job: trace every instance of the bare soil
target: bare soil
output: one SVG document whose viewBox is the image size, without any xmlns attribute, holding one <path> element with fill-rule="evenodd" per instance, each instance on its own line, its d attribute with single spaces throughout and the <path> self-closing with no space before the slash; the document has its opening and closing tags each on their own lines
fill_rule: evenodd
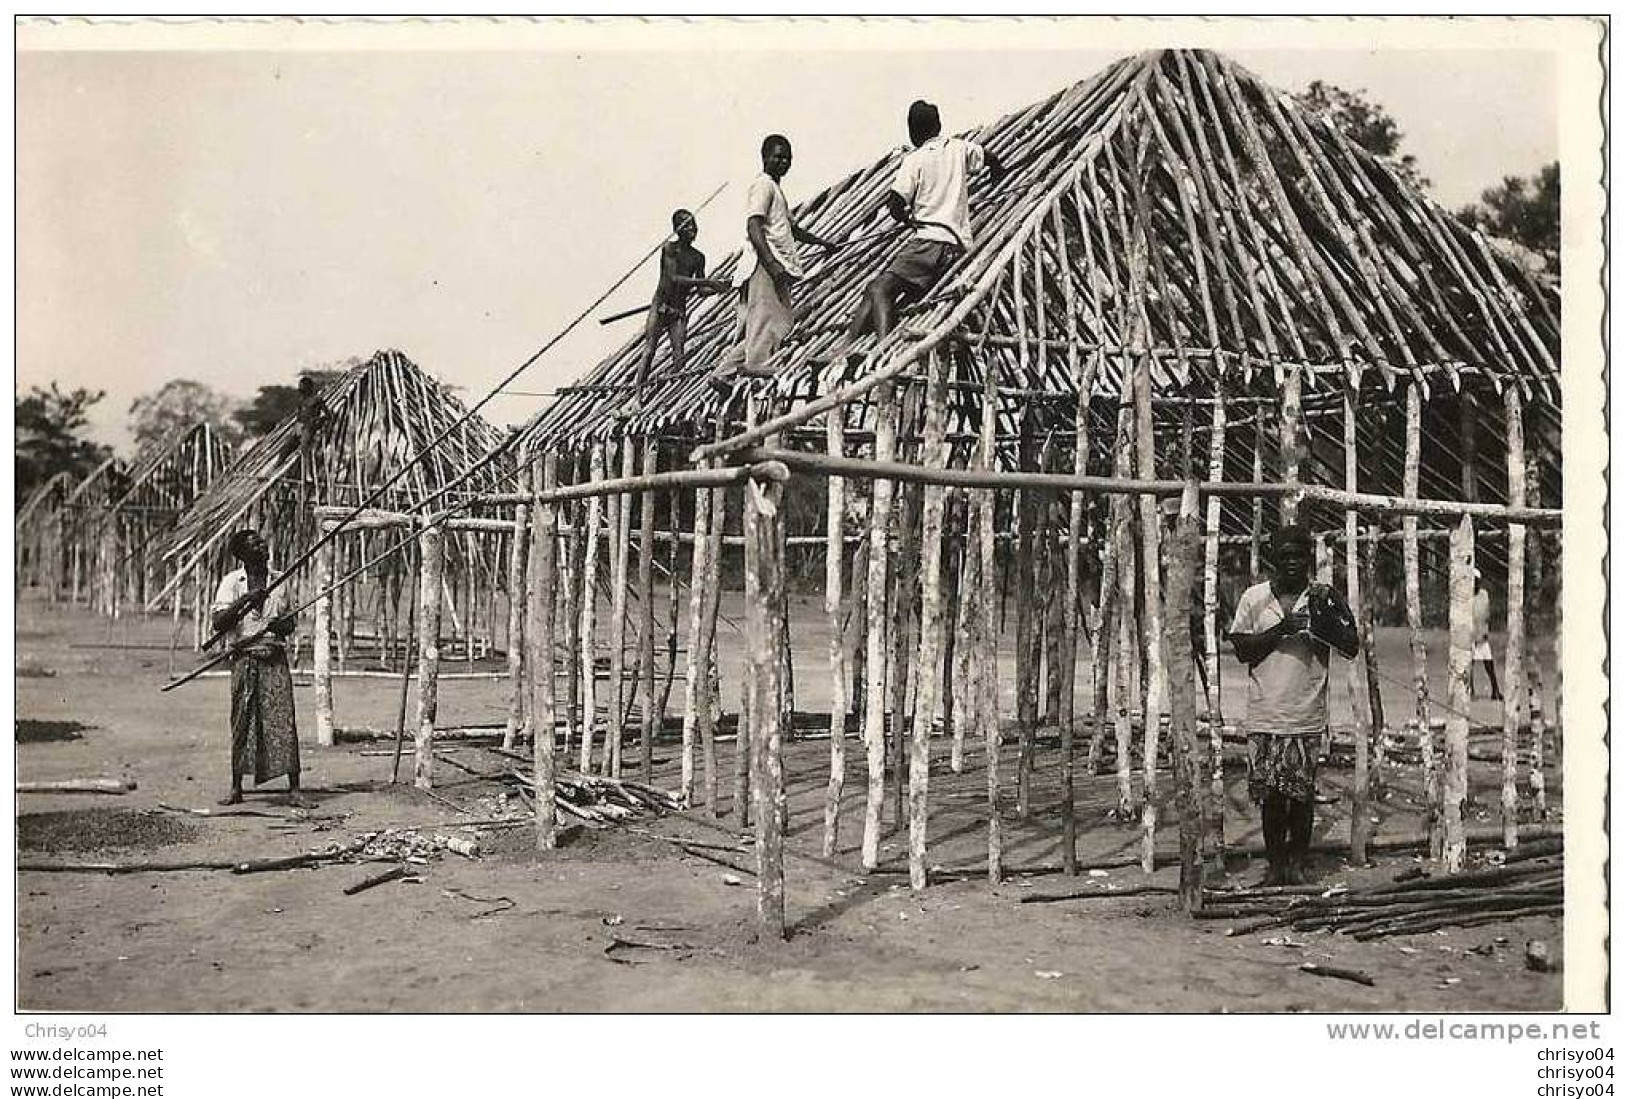
<svg viewBox="0 0 1625 1099">
<path fill-rule="evenodd" d="M 732 818 L 693 810 L 572 837 L 560 851 L 537 857 L 525 828 L 484 833 L 482 858 L 441 855 L 403 879 L 348 897 L 342 889 L 388 867 L 374 862 L 252 874 L 202 870 L 122 874 L 18 873 L 19 1006 L 25 1010 L 136 1011 L 1229 1011 L 1509 1011 L 1559 1008 L 1562 975 L 1525 970 L 1524 941 L 1543 939 L 1561 956 L 1561 921 L 1549 917 L 1365 943 L 1317 932 L 1226 937 L 1224 921 L 1190 921 L 1165 894 L 1020 905 L 1025 894 L 1173 883 L 1176 871 L 1115 868 L 1074 880 L 1059 875 L 1056 748 L 1040 747 L 1029 820 L 1015 815 L 1013 741 L 1001 758 L 1008 881 L 991 888 L 983 877 L 985 764 L 979 746 L 967 745 L 963 773 L 951 772 L 947 738 L 932 749 L 932 862 L 972 873 L 912 894 L 903 873 L 907 835 L 890 824 L 881 873 L 857 872 L 864 779 L 862 746 L 849 740 L 841 841 L 833 863 L 818 859 L 830 743 L 826 737 L 789 744 L 788 943 L 752 942 L 753 856 Z M 296 688 L 310 812 L 289 807 L 279 781 L 235 812 L 214 807 L 227 782 L 227 682 L 208 678 L 165 695 L 169 621 L 131 618 L 115 623 L 26 599 L 19 605 L 18 658 L 19 778 L 131 777 L 139 787 L 128 796 L 19 795 L 18 834 L 23 854 L 90 861 L 237 861 L 296 854 L 390 825 L 456 823 L 461 814 L 407 786 L 392 785 L 383 743 L 315 747 L 309 686 Z M 1115 779 L 1106 775 L 1079 778 L 1080 850 L 1084 863 L 1117 861 L 1138 852 L 1138 826 L 1113 820 Z M 441 718 L 448 726 L 500 722 L 508 704 L 504 683 L 450 680 L 441 684 Z M 338 683 L 339 725 L 392 729 L 400 685 L 383 678 Z M 1416 768 L 1394 764 L 1376 810 L 1378 836 L 1415 834 Z M 798 708 L 816 711 L 828 700 L 822 634 L 796 626 Z M 502 787 L 441 764 L 436 794 L 478 815 L 489 815 Z M 1258 823 L 1239 769 L 1229 772 L 1226 838 L 1236 845 L 1258 842 Z M 1329 856 L 1315 870 L 1326 883 L 1385 881 L 1417 860 L 1398 854 L 1356 871 Z M 1499 768 L 1472 764 L 1475 822 L 1493 824 Z M 474 771 L 498 771 L 512 762 L 471 743 L 444 752 Z M 1374 988 L 1298 972 L 1306 960 L 1366 971 Z M 1329 839 L 1348 834 L 1346 799 L 1320 808 L 1318 831 Z M 677 787 L 678 745 L 657 743 L 654 782 Z M 1388 673 L 1407 668 L 1402 634 L 1385 630 L 1381 650 Z M 733 760 L 730 740 L 718 749 L 725 812 Z M 1239 671 L 1226 666 L 1227 707 L 1240 706 Z M 1327 767 L 1322 790 L 1341 794 L 1349 774 Z M 1407 710 L 1405 688 L 1386 684 L 1391 712 Z M 1250 882 L 1262 868 L 1232 865 L 1231 879 Z M 1474 717 L 1495 722 L 1498 707 L 1481 701 Z M 671 838 L 709 845 L 686 854 Z"/>
</svg>

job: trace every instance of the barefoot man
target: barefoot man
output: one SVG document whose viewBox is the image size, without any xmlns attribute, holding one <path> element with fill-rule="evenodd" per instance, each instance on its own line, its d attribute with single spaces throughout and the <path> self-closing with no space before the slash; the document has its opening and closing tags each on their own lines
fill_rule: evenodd
<svg viewBox="0 0 1625 1099">
<path fill-rule="evenodd" d="M 796 247 L 799 243 L 832 251 L 835 245 L 796 223 L 780 183 L 794 162 L 791 142 L 781 134 L 773 134 L 764 139 L 761 148 L 762 171 L 751 184 L 746 201 L 746 232 L 747 244 L 736 274 L 736 283 L 741 279 L 739 307 L 739 341 L 709 378 L 711 385 L 726 394 L 739 375 L 762 377 L 772 376 L 766 363 L 777 350 L 793 323 L 794 285 L 805 273 Z"/>
<path fill-rule="evenodd" d="M 1317 748 L 1329 724 L 1328 669 L 1330 648 L 1351 659 L 1358 653 L 1358 636 L 1352 613 L 1333 587 L 1310 583 L 1311 539 L 1305 527 L 1289 523 L 1276 531 L 1271 541 L 1273 578 L 1245 589 L 1228 632 L 1237 657 L 1248 669 L 1247 730 L 1250 798 L 1260 804 L 1268 870 L 1264 885 L 1303 884 L 1313 828 Z"/>
<path fill-rule="evenodd" d="M 252 774 L 256 786 L 285 775 L 289 780 L 290 804 L 309 806 L 300 789 L 300 767 L 291 676 L 284 648 L 296 622 L 288 612 L 288 587 L 282 584 L 267 592 L 269 582 L 276 576 L 268 569 L 268 547 L 257 531 L 245 529 L 234 532 L 228 540 L 228 551 L 243 565 L 223 578 L 212 606 L 212 625 L 233 652 L 231 659 L 231 786 L 221 805 L 237 804 L 243 800 L 243 776 Z"/>
<path fill-rule="evenodd" d="M 706 257 L 693 246 L 699 228 L 694 215 L 686 209 L 678 209 L 671 217 L 676 239 L 668 242 L 662 247 L 659 279 L 650 305 L 645 333 L 645 344 L 636 379 L 633 402 L 623 411 L 622 416 L 635 415 L 641 410 L 646 382 L 663 334 L 669 343 L 673 373 L 679 374 L 685 369 L 686 307 L 689 293 L 726 293 L 732 288 L 728 280 L 706 278 Z"/>
</svg>

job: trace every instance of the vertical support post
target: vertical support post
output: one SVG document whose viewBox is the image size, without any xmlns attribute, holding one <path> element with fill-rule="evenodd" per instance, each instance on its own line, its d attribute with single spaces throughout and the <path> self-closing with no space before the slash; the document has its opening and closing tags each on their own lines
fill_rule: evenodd
<svg viewBox="0 0 1625 1099">
<path fill-rule="evenodd" d="M 1473 613 L 1474 530 L 1471 516 L 1463 516 L 1452 532 L 1450 542 L 1450 636 L 1448 688 L 1449 705 L 1445 733 L 1445 769 L 1443 778 L 1444 824 L 1444 866 L 1449 873 L 1463 869 L 1466 853 L 1466 840 L 1463 809 L 1467 794 L 1467 779 Z"/>
<path fill-rule="evenodd" d="M 748 657 L 741 672 L 740 712 L 737 725 L 733 780 L 734 784 L 733 810 L 738 824 L 742 829 L 750 822 L 754 803 L 751 793 L 754 789 L 752 772 L 755 761 L 752 745 L 757 728 L 754 715 L 760 701 L 754 659 Z M 760 598 L 760 565 L 756 557 L 758 546 L 754 498 L 747 485 L 742 491 L 741 526 L 744 543 L 743 593 L 747 614 L 753 613 Z M 748 397 L 747 426 L 754 426 L 758 419 L 759 409 L 757 397 Z M 747 620 L 747 652 L 753 639 L 748 631 L 752 628 Z"/>
<path fill-rule="evenodd" d="M 1249 582 L 1256 582 L 1261 574 L 1261 551 L 1263 536 L 1263 516 L 1264 502 L 1262 497 L 1254 497 L 1251 508 L 1249 555 Z M 1253 424 L 1252 480 L 1254 484 L 1263 482 L 1263 459 L 1265 432 L 1265 406 L 1260 405 L 1256 408 Z"/>
<path fill-rule="evenodd" d="M 868 582 L 866 684 L 864 737 L 867 761 L 867 783 L 861 863 L 866 871 L 878 866 L 881 817 L 885 793 L 886 677 L 888 640 L 887 585 L 893 484 L 885 479 L 873 481 Z M 876 428 L 875 461 L 891 461 L 894 455 L 896 430 L 894 397 L 890 381 L 876 387 L 874 405 Z"/>
<path fill-rule="evenodd" d="M 937 705 L 937 693 L 941 678 L 938 667 L 941 646 L 942 616 L 941 584 L 944 498 L 944 486 L 934 484 L 924 486 L 920 538 L 921 603 L 915 704 L 909 767 L 909 871 L 911 888 L 919 892 L 927 886 L 927 848 L 930 741 Z M 924 464 L 931 469 L 943 469 L 947 466 L 946 423 L 946 393 L 947 355 L 933 350 L 928 359 L 927 405 L 922 447 Z"/>
<path fill-rule="evenodd" d="M 905 797 L 909 690 L 913 658 L 917 650 L 915 585 L 919 569 L 918 531 L 920 487 L 899 482 L 892 488 L 897 504 L 897 521 L 893 524 L 896 552 L 890 578 L 892 632 L 889 653 L 888 688 L 890 699 L 888 727 L 891 746 L 889 755 L 893 802 L 892 820 L 901 831 L 906 819 Z M 914 417 L 905 413 L 901 420 L 912 428 Z M 903 409 L 911 411 L 918 403 L 908 400 Z"/>
<path fill-rule="evenodd" d="M 1528 679 L 1528 717 L 1530 729 L 1530 783 L 1535 819 L 1545 821 L 1548 810 L 1544 768 L 1546 731 L 1542 659 L 1538 644 L 1527 656 L 1526 668 Z M 1549 620 L 1543 612 L 1543 602 L 1546 596 L 1545 573 L 1544 569 L 1546 541 L 1540 529 L 1536 528 L 1527 547 L 1529 573 L 1528 598 L 1538 616 L 1525 615 L 1526 622 L 1533 620 L 1536 638 L 1550 634 L 1544 627 Z M 1538 469 L 1533 454 L 1525 454 L 1525 492 L 1529 506 L 1539 506 L 1540 500 Z"/>
<path fill-rule="evenodd" d="M 1371 736 L 1369 702 L 1361 697 L 1360 658 L 1348 662 L 1348 685 L 1353 714 L 1354 762 L 1350 841 L 1352 862 L 1362 866 L 1368 862 L 1367 847 L 1371 833 L 1370 804 L 1370 750 Z M 1358 375 L 1345 379 L 1343 394 L 1343 445 L 1345 489 L 1351 493 L 1358 491 L 1358 461 L 1357 424 L 1359 396 Z M 1346 508 L 1344 518 L 1345 583 L 1347 600 L 1356 622 L 1360 622 L 1362 607 L 1359 531 L 1357 512 Z"/>
<path fill-rule="evenodd" d="M 639 770 L 641 780 L 647 783 L 653 781 L 653 741 L 660 731 L 655 723 L 655 653 L 654 636 L 655 624 L 653 570 L 655 546 L 656 493 L 649 491 L 642 494 L 640 505 L 640 536 L 637 577 L 641 614 L 640 646 L 641 658 L 640 747 Z M 653 476 L 657 470 L 657 448 L 652 438 L 645 442 L 642 464 L 643 476 Z"/>
<path fill-rule="evenodd" d="M 507 666 L 512 694 L 503 739 L 503 746 L 511 751 L 525 726 L 527 686 L 524 668 L 525 644 L 525 624 L 527 613 L 526 572 L 528 508 L 526 504 L 516 504 L 507 570 L 508 608 Z M 515 459 L 519 492 L 531 492 L 534 479 L 527 449 L 522 443 Z"/>
<path fill-rule="evenodd" d="M 1280 412 L 1280 442 L 1284 483 L 1296 486 L 1300 481 L 1300 470 L 1302 455 L 1302 371 L 1297 365 L 1287 365 L 1284 369 L 1284 380 Z M 1293 494 L 1282 497 L 1279 504 L 1282 525 L 1296 521 L 1299 499 Z"/>
<path fill-rule="evenodd" d="M 313 639 L 313 682 L 316 738 L 319 746 L 331 746 L 335 743 L 332 654 L 332 596 L 329 590 L 333 585 L 336 544 L 330 541 L 318 551 L 316 584 L 320 595 L 314 606 Z"/>
<path fill-rule="evenodd" d="M 1405 607 L 1414 692 L 1414 718 L 1423 769 L 1423 831 L 1429 838 L 1429 856 L 1437 859 L 1442 853 L 1440 770 L 1436 756 L 1430 714 L 1426 645 L 1423 637 L 1418 520 L 1414 515 L 1402 518 Z M 1416 499 L 1419 495 L 1423 390 L 1420 379 L 1412 379 L 1406 393 L 1405 454 L 1403 492 L 1406 499 Z"/>
<path fill-rule="evenodd" d="M 1167 630 L 1154 643 L 1163 646 L 1167 665 L 1172 768 L 1179 829 L 1180 873 L 1179 893 L 1186 912 L 1199 912 L 1202 904 L 1203 871 L 1201 859 L 1202 822 L 1201 749 L 1196 724 L 1197 707 L 1190 611 L 1199 546 L 1197 485 L 1190 481 L 1184 492 L 1175 529 L 1167 547 Z"/>
<path fill-rule="evenodd" d="M 829 630 L 828 657 L 831 681 L 829 774 L 825 795 L 822 852 L 825 858 L 833 857 L 839 840 L 840 803 L 845 781 L 845 739 L 846 717 L 849 707 L 848 693 L 850 684 L 845 656 L 845 640 L 842 623 L 844 544 L 845 482 L 839 475 L 827 479 L 826 542 L 824 609 Z M 843 408 L 836 408 L 827 413 L 825 419 L 827 453 L 836 458 L 844 456 Z"/>
<path fill-rule="evenodd" d="M 581 738 L 579 771 L 590 774 L 595 736 L 596 718 L 595 680 L 596 676 L 596 626 L 598 559 L 598 540 L 602 516 L 603 497 L 595 495 L 589 498 L 586 506 L 585 533 L 582 556 L 579 626 Z M 592 446 L 589 468 L 589 481 L 603 481 L 605 472 L 605 453 L 603 444 Z"/>
<path fill-rule="evenodd" d="M 612 575 L 610 641 L 610 686 L 608 717 L 609 741 L 606 773 L 616 778 L 621 777 L 625 732 L 626 700 L 626 628 L 632 495 L 618 492 L 611 500 L 612 527 L 611 560 Z M 636 446 L 629 437 L 620 443 L 622 461 L 620 474 L 624 478 L 634 477 L 636 469 Z"/>
<path fill-rule="evenodd" d="M 704 684 L 700 692 L 699 734 L 704 758 L 704 793 L 706 806 L 713 816 L 719 815 L 715 737 L 716 724 L 721 714 L 721 688 L 715 641 L 719 617 L 722 581 L 721 568 L 727 499 L 725 489 L 717 488 L 710 492 L 709 546 L 706 556 L 705 598 L 703 636 L 705 641 L 700 657 L 700 672 Z M 724 426 L 720 420 L 716 428 L 720 436 Z"/>
<path fill-rule="evenodd" d="M 709 651 L 709 638 L 704 636 L 706 591 L 710 571 L 706 559 L 709 548 L 710 493 L 716 490 L 696 489 L 695 497 L 690 575 L 688 647 L 686 658 L 679 800 L 685 808 L 693 802 L 695 744 L 702 708 L 708 708 L 705 654 Z M 715 764 L 713 738 L 707 738 L 702 746 L 705 775 L 704 802 L 708 809 L 715 807 Z"/>
<path fill-rule="evenodd" d="M 758 932 L 762 938 L 784 939 L 786 933 L 782 826 L 786 798 L 782 763 L 780 627 L 777 621 L 782 609 L 783 566 L 782 543 L 779 530 L 782 486 L 775 481 L 746 481 L 747 513 L 752 514 L 747 537 L 754 546 L 749 567 L 758 573 L 747 600 L 750 659 L 754 689 L 752 747 L 757 756 L 754 773 Z"/>
<path fill-rule="evenodd" d="M 975 538 L 976 584 L 969 597 L 974 600 L 975 650 L 970 656 L 974 680 L 969 699 L 984 743 L 987 828 L 987 873 L 990 886 L 1002 881 L 1002 838 L 999 811 L 999 758 L 1001 737 L 998 723 L 996 581 L 995 535 L 996 489 L 973 490 L 971 498 Z M 995 438 L 998 401 L 996 357 L 989 355 L 984 361 L 985 384 L 979 429 L 978 467 L 986 472 L 995 468 Z"/>
<path fill-rule="evenodd" d="M 1208 692 L 1207 703 L 1209 730 L 1208 763 L 1208 789 L 1206 799 L 1206 856 L 1216 870 L 1223 870 L 1225 843 L 1224 810 L 1225 804 L 1222 684 L 1218 620 L 1220 536 L 1223 500 L 1219 495 L 1210 495 L 1205 502 L 1202 579 L 1203 585 L 1203 659 Z M 1223 372 L 1215 369 L 1209 445 L 1208 480 L 1216 483 L 1224 480 L 1227 433 Z"/>
<path fill-rule="evenodd" d="M 542 497 L 555 488 L 557 479 L 556 456 L 551 450 L 544 455 L 540 479 L 532 472 L 520 482 L 531 487 L 535 502 L 534 526 L 529 535 L 530 577 L 532 581 L 528 594 L 528 628 L 522 630 L 529 649 L 530 712 L 533 716 L 533 752 L 535 807 L 535 842 L 537 851 L 548 851 L 556 846 L 555 791 L 555 743 L 556 721 L 554 660 L 555 566 L 555 503 Z M 515 540 L 524 542 L 523 523 L 516 524 Z"/>
<path fill-rule="evenodd" d="M 1016 812 L 1018 819 L 1025 820 L 1030 817 L 1032 772 L 1038 710 L 1039 666 L 1041 659 L 1043 623 L 1042 611 L 1035 608 L 1038 588 L 1035 559 L 1039 507 L 1033 489 L 1016 489 L 1011 513 L 1018 527 L 1015 560 L 1016 635 L 1015 640 L 1015 683 L 1018 738 L 1016 789 Z M 1038 427 L 1028 405 L 1028 413 L 1019 422 L 1018 465 L 1023 472 L 1031 472 L 1037 464 L 1032 442 Z"/>
<path fill-rule="evenodd" d="M 433 742 L 437 705 L 437 692 L 440 651 L 439 645 L 443 559 L 443 535 L 439 527 L 429 527 L 420 535 L 421 561 L 419 628 L 419 689 L 415 741 L 414 783 L 420 789 L 430 789 L 433 783 Z"/>
<path fill-rule="evenodd" d="M 1502 781 L 1501 791 L 1504 846 L 1509 850 L 1518 844 L 1517 747 L 1527 701 L 1525 674 L 1525 595 L 1526 527 L 1520 523 L 1510 523 L 1508 529 L 1506 608 L 1507 638 L 1503 668 L 1506 680 L 1503 692 Z M 1507 383 L 1504 394 L 1509 507 L 1526 507 L 1527 492 L 1525 475 L 1524 433 L 1521 395 L 1517 381 Z"/>
</svg>

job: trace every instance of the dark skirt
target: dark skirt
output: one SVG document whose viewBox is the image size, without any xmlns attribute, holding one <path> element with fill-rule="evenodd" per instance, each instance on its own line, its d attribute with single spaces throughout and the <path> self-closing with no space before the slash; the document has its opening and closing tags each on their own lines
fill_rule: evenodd
<svg viewBox="0 0 1625 1099">
<path fill-rule="evenodd" d="M 284 650 L 279 646 L 258 647 L 234 659 L 231 680 L 232 773 L 234 779 L 251 774 L 256 785 L 279 777 L 298 774 L 300 769 L 291 675 Z"/>
<path fill-rule="evenodd" d="M 1315 794 L 1317 754 L 1322 734 L 1301 734 L 1285 735 L 1266 733 L 1252 733 L 1248 739 L 1248 786 L 1251 799 L 1261 803 L 1266 796 L 1273 793 L 1298 801 L 1312 800 Z"/>
</svg>

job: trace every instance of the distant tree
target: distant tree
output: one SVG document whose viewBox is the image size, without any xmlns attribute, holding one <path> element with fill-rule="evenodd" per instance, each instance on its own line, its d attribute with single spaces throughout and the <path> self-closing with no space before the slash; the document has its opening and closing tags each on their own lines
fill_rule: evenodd
<svg viewBox="0 0 1625 1099">
<path fill-rule="evenodd" d="M 178 379 L 167 382 L 156 390 L 137 398 L 130 407 L 132 435 L 139 450 L 161 443 L 178 430 L 202 422 L 210 423 L 229 443 L 235 444 L 241 435 L 241 428 L 233 418 L 236 402 L 230 397 L 196 381 Z"/>
<path fill-rule="evenodd" d="M 1489 235 L 1515 244 L 1539 257 L 1543 268 L 1555 274 L 1560 271 L 1560 175 L 1558 163 L 1552 162 L 1527 179 L 1513 176 L 1504 177 L 1501 184 L 1483 191 L 1480 203 L 1470 204 L 1458 212 L 1459 218 Z"/>
<path fill-rule="evenodd" d="M 234 417 L 248 435 L 256 437 L 267 434 L 296 411 L 299 403 L 297 385 L 272 384 L 260 387 L 254 398 L 237 410 Z M 312 377 L 320 390 L 341 376 L 361 361 L 353 358 L 342 362 L 300 370 L 299 377 Z"/>
<path fill-rule="evenodd" d="M 1414 156 L 1400 151 L 1404 135 L 1396 122 L 1383 106 L 1368 99 L 1365 89 L 1350 91 L 1317 79 L 1296 99 L 1303 108 L 1321 115 L 1352 141 L 1366 150 L 1383 158 L 1396 173 L 1416 187 L 1425 189 L 1432 182 L 1420 173 Z"/>
<path fill-rule="evenodd" d="M 15 399 L 15 450 L 16 500 L 19 505 L 37 486 L 56 474 L 65 471 L 82 478 L 108 456 L 111 449 L 85 438 L 90 409 L 106 395 L 103 391 L 77 388 L 65 394 L 54 381 L 48 389 L 36 386 Z"/>
</svg>

